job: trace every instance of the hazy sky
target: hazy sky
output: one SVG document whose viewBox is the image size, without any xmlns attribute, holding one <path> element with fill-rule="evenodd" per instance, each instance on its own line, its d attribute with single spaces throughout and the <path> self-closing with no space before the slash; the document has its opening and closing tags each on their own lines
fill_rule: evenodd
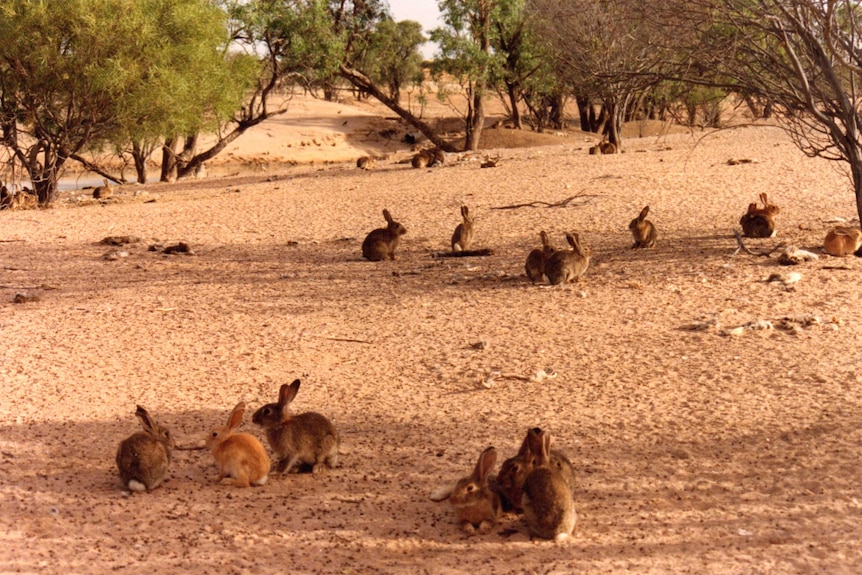
<svg viewBox="0 0 862 575">
<path fill-rule="evenodd" d="M 439 26 L 438 18 L 439 14 L 437 0 L 388 0 L 390 11 L 395 21 L 408 20 L 418 21 L 423 27 L 423 32 L 427 34 L 428 31 Z M 428 58 L 432 57 L 436 49 L 435 45 L 427 43 L 421 48 L 424 57 Z"/>
</svg>

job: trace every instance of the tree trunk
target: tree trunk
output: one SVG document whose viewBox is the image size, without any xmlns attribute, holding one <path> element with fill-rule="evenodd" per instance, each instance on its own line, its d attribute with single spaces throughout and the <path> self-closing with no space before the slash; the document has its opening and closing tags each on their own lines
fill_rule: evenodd
<svg viewBox="0 0 862 575">
<path fill-rule="evenodd" d="M 521 117 L 518 107 L 519 99 L 520 101 L 518 86 L 513 83 L 507 83 L 506 85 L 511 107 L 511 112 L 514 128 L 519 130 L 523 129 Z"/>
<path fill-rule="evenodd" d="M 585 132 L 592 132 L 591 113 L 591 105 L 589 99 L 582 96 L 576 96 L 576 102 L 579 113 L 580 119 L 581 130 Z"/>
<path fill-rule="evenodd" d="M 483 130 L 485 117 L 483 95 L 483 90 L 478 87 L 474 87 L 472 98 L 472 104 L 468 113 L 466 125 L 465 151 L 474 151 L 478 150 L 482 131 Z"/>
<path fill-rule="evenodd" d="M 550 124 L 555 129 L 560 130 L 564 129 L 564 116 L 565 98 L 562 93 L 556 93 L 551 96 L 551 103 L 549 117 Z"/>
<path fill-rule="evenodd" d="M 147 159 L 147 155 L 139 142 L 136 141 L 132 143 L 132 155 L 135 167 L 137 179 L 137 182 L 145 185 L 147 177 L 146 163 Z"/>
<path fill-rule="evenodd" d="M 365 91 L 382 103 L 422 133 L 436 146 L 446 152 L 454 152 L 458 151 L 456 147 L 442 138 L 428 125 L 416 117 L 407 110 L 401 107 L 399 103 L 394 101 L 385 94 L 366 76 L 360 72 L 341 63 L 340 69 L 342 76 L 359 89 Z"/>
<path fill-rule="evenodd" d="M 168 182 L 175 181 L 177 177 L 177 155 L 176 153 L 177 137 L 170 137 L 165 139 L 162 149 L 162 160 L 160 178 L 160 182 Z"/>
</svg>

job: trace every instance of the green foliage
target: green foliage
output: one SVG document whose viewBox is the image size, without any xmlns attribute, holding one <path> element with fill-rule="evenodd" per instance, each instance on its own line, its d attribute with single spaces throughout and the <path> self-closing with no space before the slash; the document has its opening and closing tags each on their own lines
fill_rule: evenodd
<svg viewBox="0 0 862 575">
<path fill-rule="evenodd" d="M 418 47 L 426 41 L 421 24 L 414 21 L 405 21 L 395 22 L 390 19 L 382 20 L 370 36 L 368 50 L 362 70 L 376 83 L 386 86 L 392 99 L 397 101 L 402 87 L 409 82 L 421 82 L 423 73 L 422 66 L 422 58 Z"/>
<path fill-rule="evenodd" d="M 246 93 L 252 69 L 248 60 L 228 52 L 224 12 L 208 0 L 70 0 L 63 2 L 23 0 L 6 0 L 0 8 L 0 109 L 3 119 L 4 143 L 27 170 L 43 204 L 52 202 L 59 172 L 66 160 L 86 147 L 125 138 L 146 139 L 175 130 L 195 130 L 214 125 L 234 112 Z"/>
</svg>

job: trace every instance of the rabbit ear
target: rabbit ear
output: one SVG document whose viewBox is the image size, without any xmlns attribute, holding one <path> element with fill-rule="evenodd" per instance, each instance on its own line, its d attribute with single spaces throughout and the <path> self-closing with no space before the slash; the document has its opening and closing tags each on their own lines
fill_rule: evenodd
<svg viewBox="0 0 862 575">
<path fill-rule="evenodd" d="M 149 414 L 146 409 L 139 405 L 138 406 L 135 414 L 140 420 L 142 425 L 146 431 L 151 432 L 155 432 L 156 428 L 155 422 L 154 422 Z"/>
<path fill-rule="evenodd" d="M 385 221 L 386 221 L 392 224 L 393 220 L 390 214 L 387 209 L 383 209 L 383 214 Z"/>
<path fill-rule="evenodd" d="M 246 406 L 245 402 L 239 402 L 234 408 L 231 413 L 228 420 L 227 427 L 232 430 L 239 426 L 242 420 Z"/>
<path fill-rule="evenodd" d="M 567 232 L 565 233 L 567 241 L 573 248 L 577 249 L 577 247 L 578 237 L 576 233 L 574 235 Z"/>
<path fill-rule="evenodd" d="M 280 389 L 278 403 L 279 407 L 284 407 L 291 403 L 297 394 L 300 386 L 300 380 L 296 379 L 290 385 L 286 384 L 283 384 Z"/>
<path fill-rule="evenodd" d="M 550 456 L 551 434 L 543 432 L 541 436 L 541 443 L 540 462 L 544 463 L 548 463 L 550 460 Z"/>
<path fill-rule="evenodd" d="M 649 206 L 645 206 L 642 210 L 639 215 L 638 220 L 643 221 L 647 216 L 649 212 Z"/>
<path fill-rule="evenodd" d="M 496 461 L 497 455 L 496 451 L 494 447 L 489 447 L 484 450 L 480 456 L 473 474 L 474 479 L 481 484 L 484 484 L 490 472 L 493 468 Z"/>
<path fill-rule="evenodd" d="M 750 203 L 748 207 L 748 209 L 747 213 L 750 214 L 756 211 L 757 209 L 757 204 L 755 203 Z"/>
<path fill-rule="evenodd" d="M 438 502 L 443 501 L 449 498 L 454 491 L 457 484 L 457 482 L 440 488 L 431 494 L 430 499 L 433 501 Z"/>
<path fill-rule="evenodd" d="M 548 246 L 549 244 L 549 238 L 547 233 L 544 230 L 540 232 L 540 236 L 543 246 Z"/>
<path fill-rule="evenodd" d="M 769 205 L 767 197 L 767 194 L 764 192 L 760 194 L 760 198 L 765 207 L 768 207 Z"/>
<path fill-rule="evenodd" d="M 468 211 L 468 207 L 466 206 L 461 206 L 461 210 L 462 218 L 466 221 L 470 220 L 469 219 Z"/>
</svg>

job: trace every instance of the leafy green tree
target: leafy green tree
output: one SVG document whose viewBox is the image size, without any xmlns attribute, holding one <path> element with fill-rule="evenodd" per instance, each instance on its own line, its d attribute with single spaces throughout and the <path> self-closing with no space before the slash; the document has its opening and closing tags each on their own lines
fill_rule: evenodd
<svg viewBox="0 0 862 575">
<path fill-rule="evenodd" d="M 70 0 L 66 2 L 34 2 L 27 0 L 6 0 L 0 7 L 0 126 L 3 144 L 31 179 L 41 205 L 48 205 L 55 199 L 58 179 L 66 163 L 86 149 L 114 139 L 131 122 L 158 124 L 156 117 L 165 114 L 166 105 L 155 100 L 165 96 L 167 87 L 177 88 L 184 82 L 199 82 L 198 93 L 207 94 L 206 83 L 188 66 L 200 63 L 200 55 L 219 46 L 210 25 L 223 32 L 222 11 L 206 0 Z M 175 46 L 186 47 L 199 57 L 188 59 L 166 56 L 164 52 L 176 53 Z M 170 100 L 169 104 L 183 110 L 189 100 Z M 232 100 L 228 95 L 217 106 L 209 105 L 213 111 Z M 178 94 L 188 96 L 190 92 L 180 90 Z"/>
<path fill-rule="evenodd" d="M 491 86 L 494 70 L 500 67 L 499 56 L 492 51 L 493 24 L 497 7 L 496 0 L 439 0 L 444 26 L 431 31 L 430 36 L 439 46 L 440 54 L 435 63 L 438 79 L 444 74 L 451 75 L 461 86 L 466 96 L 466 108 L 463 113 L 466 133 L 465 150 L 478 149 L 485 118 L 484 100 Z M 440 95 L 446 97 L 446 91 L 437 87 Z"/>
<path fill-rule="evenodd" d="M 396 22 L 390 19 L 383 19 L 370 35 L 368 50 L 363 67 L 369 78 L 377 84 L 385 87 L 390 98 L 395 101 L 399 101 L 402 87 L 411 82 L 421 81 L 423 76 L 422 59 L 418 49 L 427 40 L 422 33 L 422 26 L 417 22 L 408 20 Z"/>
</svg>

